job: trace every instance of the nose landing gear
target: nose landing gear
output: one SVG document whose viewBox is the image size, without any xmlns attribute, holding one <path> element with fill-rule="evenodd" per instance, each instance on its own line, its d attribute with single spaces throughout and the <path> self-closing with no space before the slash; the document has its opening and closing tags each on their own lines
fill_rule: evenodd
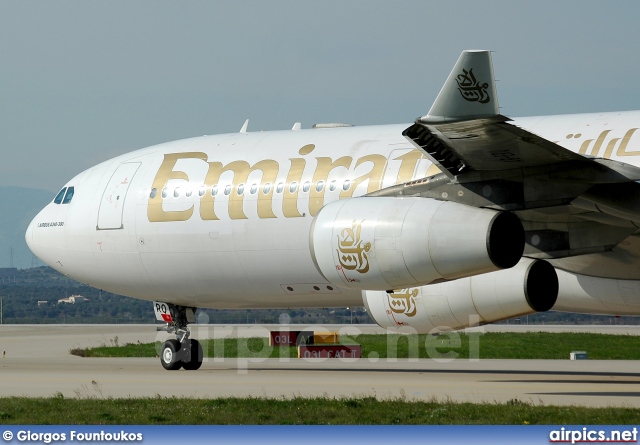
<svg viewBox="0 0 640 445">
<path fill-rule="evenodd" d="M 158 319 L 167 323 L 167 325 L 157 330 L 163 330 L 169 333 L 175 333 L 177 339 L 170 339 L 164 342 L 160 356 L 160 360 L 164 369 L 169 370 L 178 370 L 183 367 L 186 370 L 196 370 L 201 367 L 203 360 L 203 350 L 201 344 L 197 340 L 188 338 L 191 334 L 187 324 L 195 322 L 195 308 L 174 305 L 169 303 L 154 302 L 154 310 Z"/>
<path fill-rule="evenodd" d="M 179 341 L 174 339 L 166 340 L 163 345 L 161 353 L 161 363 L 164 369 L 171 370 L 179 370 L 182 366 L 182 362 L 179 358 L 179 353 L 181 350 L 181 346 Z"/>
<path fill-rule="evenodd" d="M 178 370 L 183 367 L 186 370 L 196 370 L 201 367 L 203 360 L 203 350 L 200 342 L 194 339 L 187 339 L 182 343 L 175 339 L 171 339 L 166 341 L 163 345 L 161 353 L 161 363 L 165 370 Z"/>
</svg>

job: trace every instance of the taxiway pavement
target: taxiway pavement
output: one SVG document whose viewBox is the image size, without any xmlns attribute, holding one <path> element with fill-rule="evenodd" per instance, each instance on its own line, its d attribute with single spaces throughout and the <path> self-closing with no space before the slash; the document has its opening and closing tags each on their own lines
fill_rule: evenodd
<svg viewBox="0 0 640 445">
<path fill-rule="evenodd" d="M 144 397 L 167 396 L 204 398 L 238 396 L 269 397 L 324 396 L 333 397 L 374 396 L 381 399 L 402 397 L 411 400 L 447 400 L 477 402 L 505 402 L 516 399 L 544 405 L 619 406 L 640 407 L 640 361 L 552 360 L 458 360 L 408 359 L 386 360 L 367 357 L 360 359 L 205 359 L 201 370 L 169 372 L 162 369 L 158 358 L 82 358 L 69 354 L 70 348 L 164 340 L 169 336 L 163 332 L 155 332 L 153 325 L 2 325 L 0 331 L 0 381 L 0 397 L 11 396 L 46 397 L 60 393 L 67 397 Z M 264 335 L 270 327 L 208 325 L 197 327 L 194 338 Z M 628 326 L 597 327 L 517 326 L 518 330 L 584 331 L 640 335 L 640 327 Z M 376 326 L 350 325 L 346 326 L 324 326 L 324 330 L 341 330 L 345 334 L 381 332 Z M 515 329 L 503 326 L 484 327 L 485 331 Z"/>
</svg>

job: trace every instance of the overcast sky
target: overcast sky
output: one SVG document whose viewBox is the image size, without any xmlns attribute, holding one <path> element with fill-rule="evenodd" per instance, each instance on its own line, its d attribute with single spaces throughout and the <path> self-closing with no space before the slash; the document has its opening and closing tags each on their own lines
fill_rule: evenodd
<svg viewBox="0 0 640 445">
<path fill-rule="evenodd" d="M 203 1 L 0 1 L 0 186 L 19 186 L 57 191 L 70 177 L 99 162 L 128 151 L 166 141 L 201 135 L 238 131 L 246 118 L 250 118 L 249 131 L 287 129 L 300 120 L 306 129 L 316 122 L 348 122 L 359 125 L 409 122 L 427 112 L 462 49 L 487 49 L 495 51 L 493 58 L 502 113 L 513 116 L 640 109 L 640 25 L 640 1 L 618 1 L 393 1 L 239 1 L 227 2 Z"/>
</svg>

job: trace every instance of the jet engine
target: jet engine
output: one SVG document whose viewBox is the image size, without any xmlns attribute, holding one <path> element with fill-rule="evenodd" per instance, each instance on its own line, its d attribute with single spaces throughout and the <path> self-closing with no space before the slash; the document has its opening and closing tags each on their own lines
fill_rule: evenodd
<svg viewBox="0 0 640 445">
<path fill-rule="evenodd" d="M 475 325 L 491 323 L 518 316 L 547 311 L 553 307 L 558 296 L 559 287 L 557 274 L 553 266 L 546 261 L 523 258 L 514 268 L 437 284 L 398 290 L 392 292 L 376 291 L 363 291 L 364 303 L 371 317 L 383 328 L 410 333 L 426 333 L 460 329 Z"/>
<path fill-rule="evenodd" d="M 310 238 L 312 256 L 316 266 L 326 279 L 337 286 L 363 290 L 386 290 L 417 286 L 490 272 L 515 266 L 523 253 L 525 240 L 523 227 L 519 219 L 511 213 L 478 208 L 426 198 L 364 197 L 333 202 L 322 208 L 313 221 Z"/>
</svg>

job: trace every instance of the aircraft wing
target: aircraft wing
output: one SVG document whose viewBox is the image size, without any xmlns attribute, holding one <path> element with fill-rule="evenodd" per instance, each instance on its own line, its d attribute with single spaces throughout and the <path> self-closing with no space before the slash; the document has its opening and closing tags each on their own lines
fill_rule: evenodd
<svg viewBox="0 0 640 445">
<path fill-rule="evenodd" d="M 509 123 L 510 118 L 500 115 L 490 51 L 464 51 L 460 57 L 427 115 L 420 118 L 402 133 L 448 176 L 452 177 L 473 171 L 497 171 L 527 168 L 560 163 L 568 161 L 589 162 L 588 158 L 572 152 L 548 140 Z"/>
<path fill-rule="evenodd" d="M 441 168 L 441 174 L 384 189 L 370 194 L 374 196 L 418 196 L 457 202 L 471 206 L 513 211 L 524 224 L 527 245 L 524 255 L 540 258 L 558 258 L 610 250 L 640 228 L 640 183 L 640 169 L 631 165 L 611 160 L 580 155 L 510 123 L 510 118 L 500 115 L 490 54 L 486 51 L 464 51 L 460 57 L 427 115 L 416 120 L 403 134 L 434 163 Z"/>
<path fill-rule="evenodd" d="M 431 161 L 438 165 L 444 173 L 451 177 L 471 171 L 488 171 L 518 169 L 558 163 L 566 161 L 586 161 L 584 157 L 523 129 L 509 123 L 510 119 L 501 115 L 491 117 L 436 124 L 425 123 L 419 120 L 402 134 L 408 138 L 429 157 Z"/>
</svg>

